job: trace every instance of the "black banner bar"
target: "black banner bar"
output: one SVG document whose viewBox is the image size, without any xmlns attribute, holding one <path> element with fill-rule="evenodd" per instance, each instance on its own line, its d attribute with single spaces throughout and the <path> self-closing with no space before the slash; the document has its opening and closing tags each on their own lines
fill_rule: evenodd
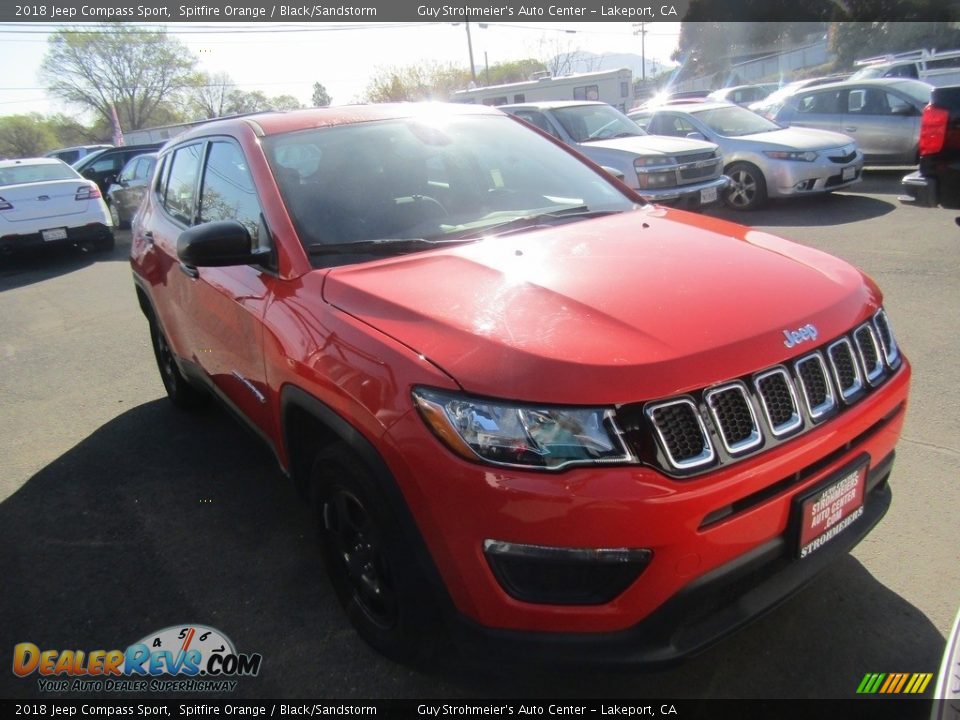
<svg viewBox="0 0 960 720">
<path fill-rule="evenodd" d="M 618 0 L 335 0 L 321 2 L 288 0 L 277 2 L 269 0 L 37 0 L 33 2 L 3 3 L 0 12 L 1 22 L 39 22 L 78 23 L 113 21 L 174 23 L 183 22 L 381 22 L 432 21 L 441 22 L 470 21 L 601 22 L 605 21 L 776 22 L 833 21 L 875 22 L 960 21 L 960 5 L 942 0 L 917 0 L 910 2 L 885 2 L 870 0 L 853 4 L 822 0 Z"/>
</svg>

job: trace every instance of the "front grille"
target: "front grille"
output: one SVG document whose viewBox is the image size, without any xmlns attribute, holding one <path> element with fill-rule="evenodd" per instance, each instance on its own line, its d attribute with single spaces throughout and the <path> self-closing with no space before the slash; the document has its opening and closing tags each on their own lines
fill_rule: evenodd
<svg viewBox="0 0 960 720">
<path fill-rule="evenodd" d="M 808 430 L 861 399 L 872 388 L 887 379 L 902 360 L 885 313 L 881 310 L 850 333 L 805 354 L 789 364 L 771 367 L 746 378 L 738 379 L 667 400 L 622 406 L 617 412 L 627 440 L 640 457 L 652 458 L 669 474 L 680 476 L 693 475 L 715 465 L 734 461 Z"/>
<path fill-rule="evenodd" d="M 855 358 L 851 344 L 845 337 L 828 347 L 827 352 L 834 379 L 844 401 L 848 402 L 859 393 L 863 385 L 861 374 Z"/>
<path fill-rule="evenodd" d="M 686 158 L 682 158 L 683 161 L 678 170 L 678 180 L 681 185 L 713 177 L 720 177 L 721 162 L 719 158 L 712 158 L 710 162 L 700 165 L 694 162 L 686 162 Z"/>
<path fill-rule="evenodd" d="M 759 430 L 759 426 L 745 387 L 740 382 L 732 385 L 714 389 L 707 392 L 705 398 L 713 419 L 727 452 L 734 454 L 747 451 L 757 446 L 762 440 Z"/>
<path fill-rule="evenodd" d="M 839 164 L 846 164 L 852 162 L 856 157 L 856 152 L 853 152 L 846 155 L 828 156 L 831 162 Z"/>
<path fill-rule="evenodd" d="M 867 382 L 873 385 L 880 381 L 884 372 L 884 368 L 877 342 L 876 335 L 870 324 L 864 324 L 857 329 L 854 334 L 855 343 L 862 363 Z"/>
<path fill-rule="evenodd" d="M 819 420 L 829 413 L 836 405 L 832 386 L 822 356 L 818 353 L 814 353 L 797 361 L 795 365 L 807 411 L 813 420 Z"/>
<path fill-rule="evenodd" d="M 897 367 L 899 363 L 899 350 L 892 332 L 888 318 L 884 310 L 880 309 L 874 316 L 874 322 L 884 355 L 886 361 L 889 366 L 893 368 Z"/>
<path fill-rule="evenodd" d="M 702 419 L 694 403 L 686 398 L 650 406 L 645 411 L 652 422 L 659 439 L 667 454 L 671 464 L 680 469 L 688 469 L 711 463 L 714 458 L 714 452 Z"/>
<path fill-rule="evenodd" d="M 716 158 L 714 151 L 707 151 L 698 153 L 681 155 L 676 158 L 682 164 L 686 164 L 699 162 Z"/>
<path fill-rule="evenodd" d="M 802 423 L 795 392 L 792 383 L 786 370 L 782 368 L 776 368 L 757 376 L 755 383 L 765 415 L 773 435 L 778 438 L 785 436 L 798 429 Z"/>
</svg>

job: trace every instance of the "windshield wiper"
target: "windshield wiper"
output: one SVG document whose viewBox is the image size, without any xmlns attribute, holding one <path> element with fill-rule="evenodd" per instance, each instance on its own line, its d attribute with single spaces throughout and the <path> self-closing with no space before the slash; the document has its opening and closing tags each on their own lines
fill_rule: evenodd
<svg viewBox="0 0 960 720">
<path fill-rule="evenodd" d="M 548 221 L 572 219 L 584 219 L 620 213 L 623 210 L 590 210 L 588 206 L 582 205 L 562 209 L 554 211 L 520 216 L 513 219 L 476 229 L 471 229 L 464 234 L 451 236 L 462 240 L 501 235 L 517 230 L 521 230 L 548 224 Z"/>
<path fill-rule="evenodd" d="M 322 243 L 313 243 L 306 246 L 307 252 L 312 255 L 345 255 L 349 254 L 374 255 L 392 255 L 431 249 L 448 245 L 470 242 L 472 238 L 465 238 L 430 240 L 423 238 L 384 238 L 380 239 L 363 240 L 351 242 L 326 244 Z"/>
</svg>

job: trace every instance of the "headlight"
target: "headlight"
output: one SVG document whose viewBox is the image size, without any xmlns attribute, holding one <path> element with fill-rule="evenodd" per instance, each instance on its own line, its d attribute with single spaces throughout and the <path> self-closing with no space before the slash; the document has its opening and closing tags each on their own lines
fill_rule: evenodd
<svg viewBox="0 0 960 720">
<path fill-rule="evenodd" d="M 654 171 L 659 168 L 669 167 L 677 163 L 672 157 L 658 156 L 650 156 L 648 157 L 638 157 L 634 159 L 634 167 L 638 172 L 649 171 Z"/>
<path fill-rule="evenodd" d="M 773 159 L 811 162 L 817 159 L 818 155 L 813 151 L 763 151 L 765 155 Z"/>
<path fill-rule="evenodd" d="M 476 399 L 452 393 L 418 387 L 413 392 L 413 398 L 422 417 L 434 433 L 454 452 L 471 461 L 482 460 L 496 464 L 557 470 L 568 466 L 632 462 L 635 458 L 625 445 L 614 423 L 614 411 L 609 408 L 580 408 L 540 406 Z"/>
</svg>

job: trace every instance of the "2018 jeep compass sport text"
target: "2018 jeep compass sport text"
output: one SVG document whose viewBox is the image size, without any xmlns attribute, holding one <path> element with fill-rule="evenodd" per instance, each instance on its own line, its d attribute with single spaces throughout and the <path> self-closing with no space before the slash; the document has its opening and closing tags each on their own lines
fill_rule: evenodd
<svg viewBox="0 0 960 720">
<path fill-rule="evenodd" d="M 905 412 L 910 370 L 896 343 L 876 286 L 857 269 L 826 254 L 724 221 L 647 205 L 629 188 L 560 143 L 491 108 L 426 104 L 310 110 L 225 120 L 190 130 L 162 150 L 154 180 L 133 226 L 132 268 L 165 387 L 175 405 L 186 407 L 213 393 L 261 435 L 315 508 L 330 579 L 360 635 L 388 656 L 409 660 L 427 653 L 439 627 L 477 653 L 534 660 L 658 664 L 695 652 L 777 603 L 866 535 L 891 504 L 888 479 Z"/>
</svg>

